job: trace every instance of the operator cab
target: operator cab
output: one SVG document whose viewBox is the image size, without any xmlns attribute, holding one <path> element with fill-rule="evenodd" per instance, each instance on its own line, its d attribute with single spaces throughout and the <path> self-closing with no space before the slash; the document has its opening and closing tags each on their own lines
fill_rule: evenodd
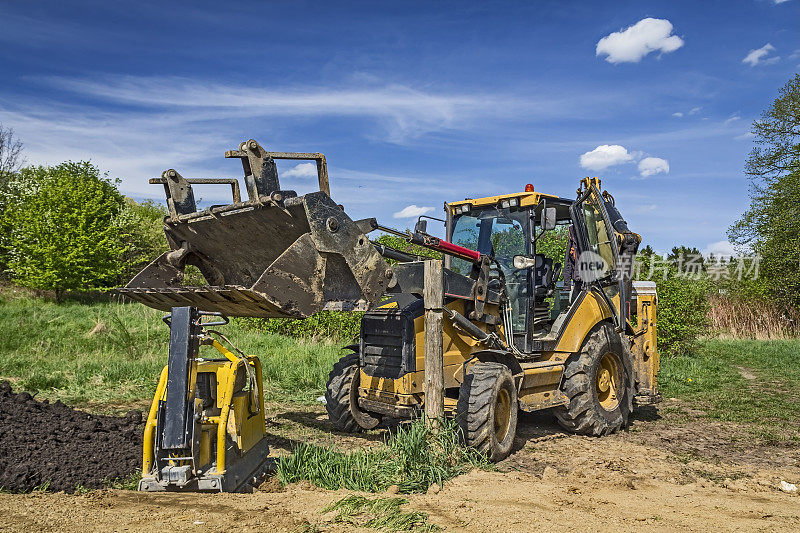
<svg viewBox="0 0 800 533">
<path fill-rule="evenodd" d="M 504 282 L 510 303 L 513 338 L 517 349 L 527 353 L 534 351 L 534 341 L 546 338 L 551 334 L 554 324 L 560 324 L 559 315 L 565 315 L 569 306 L 569 292 L 562 289 L 561 272 L 569 237 L 570 211 L 573 200 L 533 192 L 531 186 L 526 192 L 457 202 L 448 205 L 447 240 L 455 244 L 478 251 L 494 258 L 489 288 L 498 288 Z M 457 273 L 470 277 L 474 266 L 470 261 L 448 256 L 446 266 Z"/>
</svg>

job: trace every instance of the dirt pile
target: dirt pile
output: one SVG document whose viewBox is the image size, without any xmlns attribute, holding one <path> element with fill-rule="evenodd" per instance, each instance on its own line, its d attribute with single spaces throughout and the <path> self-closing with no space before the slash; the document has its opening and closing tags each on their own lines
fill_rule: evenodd
<svg viewBox="0 0 800 533">
<path fill-rule="evenodd" d="M 16 492 L 28 491 L 46 486 L 48 490 L 73 492 L 79 485 L 86 488 L 99 488 L 110 480 L 127 477 L 139 467 L 141 462 L 142 412 L 132 410 L 124 417 L 97 416 L 73 409 L 60 402 L 37 401 L 27 392 L 13 393 L 9 382 L 1 382 L 0 387 L 0 488 Z"/>
</svg>

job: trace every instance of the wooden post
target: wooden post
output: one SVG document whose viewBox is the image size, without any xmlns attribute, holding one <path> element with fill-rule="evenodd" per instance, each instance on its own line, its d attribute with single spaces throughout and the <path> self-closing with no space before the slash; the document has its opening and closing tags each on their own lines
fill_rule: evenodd
<svg viewBox="0 0 800 533">
<path fill-rule="evenodd" d="M 443 275 L 443 264 L 441 260 L 427 260 L 424 264 L 424 297 L 425 319 L 425 372 L 424 403 L 427 422 L 436 421 L 444 418 L 444 389 L 443 366 L 443 310 L 444 298 Z"/>
</svg>

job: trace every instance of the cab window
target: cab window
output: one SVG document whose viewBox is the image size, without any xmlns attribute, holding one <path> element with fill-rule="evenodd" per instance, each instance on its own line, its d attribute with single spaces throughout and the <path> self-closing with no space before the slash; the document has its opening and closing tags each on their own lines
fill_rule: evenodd
<svg viewBox="0 0 800 533">
<path fill-rule="evenodd" d="M 582 205 L 582 211 L 587 232 L 587 238 L 590 251 L 600 256 L 604 261 L 595 263 L 599 267 L 595 274 L 595 279 L 602 279 L 610 275 L 616 267 L 616 262 L 613 245 L 611 238 L 612 234 L 607 226 L 601 207 L 601 201 L 595 193 L 592 193 Z"/>
</svg>

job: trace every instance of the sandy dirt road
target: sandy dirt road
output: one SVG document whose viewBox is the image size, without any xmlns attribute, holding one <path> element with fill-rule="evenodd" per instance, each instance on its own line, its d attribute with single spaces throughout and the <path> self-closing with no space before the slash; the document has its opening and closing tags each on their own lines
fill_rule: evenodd
<svg viewBox="0 0 800 533">
<path fill-rule="evenodd" d="M 430 522 L 451 531 L 533 531 L 545 527 L 568 531 L 630 531 L 634 530 L 675 531 L 800 531 L 800 497 L 780 491 L 780 480 L 800 484 L 800 447 L 793 443 L 764 444 L 745 427 L 699 420 L 676 400 L 638 416 L 629 431 L 601 439 L 564 435 L 544 416 L 522 418 L 515 452 L 493 472 L 475 471 L 447 483 L 438 494 L 409 495 L 407 508 L 427 512 Z M 130 531 L 177 530 L 200 531 L 347 531 L 355 528 L 334 521 L 334 513 L 320 513 L 325 506 L 349 493 L 342 491 L 325 491 L 306 485 L 294 485 L 276 493 L 267 489 L 248 495 L 145 494 L 109 490 L 78 494 L 0 494 L 0 531 Z M 364 438 L 329 435 L 320 407 L 304 407 L 275 413 L 271 426 L 273 449 L 280 456 L 297 440 L 335 441 L 350 447 L 371 444 L 376 436 Z"/>
</svg>

